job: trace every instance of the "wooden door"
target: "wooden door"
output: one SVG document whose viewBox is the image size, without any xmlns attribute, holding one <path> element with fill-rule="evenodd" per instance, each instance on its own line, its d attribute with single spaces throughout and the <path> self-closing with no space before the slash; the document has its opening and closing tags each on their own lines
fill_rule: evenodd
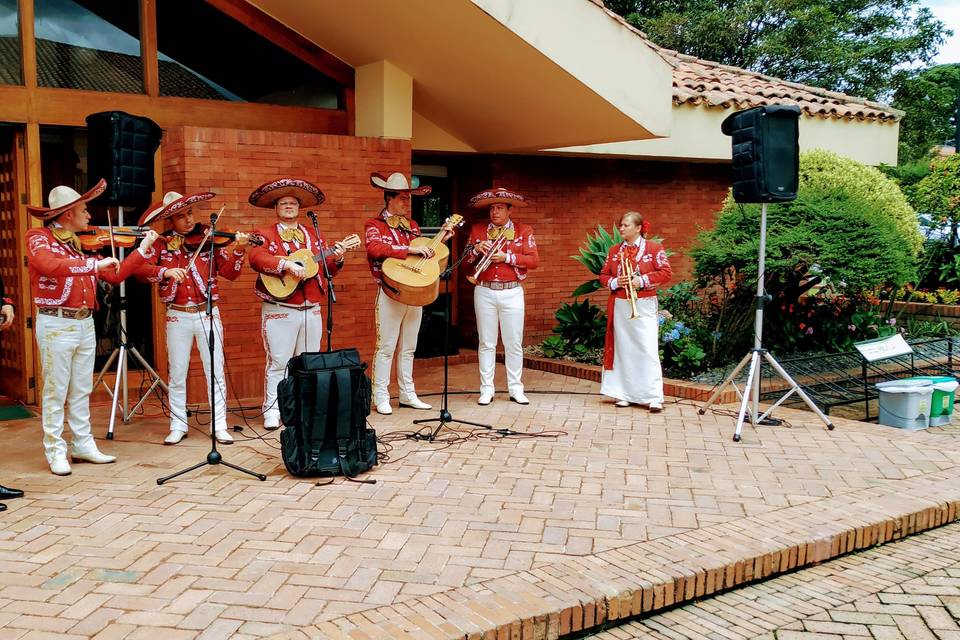
<svg viewBox="0 0 960 640">
<path fill-rule="evenodd" d="M 3 280 L 7 296 L 14 300 L 16 307 L 16 318 L 13 328 L 0 334 L 0 394 L 27 404 L 36 404 L 33 336 L 31 327 L 32 319 L 32 307 L 29 295 L 29 281 L 25 260 L 23 239 L 30 226 L 25 207 L 26 197 L 26 185 L 23 130 L 12 126 L 1 126 L 0 131 L 0 276 Z"/>
</svg>

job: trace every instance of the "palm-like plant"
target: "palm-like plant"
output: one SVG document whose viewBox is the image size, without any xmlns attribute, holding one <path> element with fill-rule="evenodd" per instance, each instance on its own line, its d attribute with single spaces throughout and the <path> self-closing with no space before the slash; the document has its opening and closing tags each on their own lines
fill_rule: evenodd
<svg viewBox="0 0 960 640">
<path fill-rule="evenodd" d="M 607 232 L 602 226 L 598 225 L 596 233 L 588 234 L 577 255 L 571 257 L 584 266 L 594 275 L 599 276 L 611 247 L 623 241 L 615 224 L 612 228 L 612 234 Z M 599 277 L 596 277 L 579 285 L 572 293 L 572 297 L 586 295 L 598 290 L 601 285 Z"/>
</svg>

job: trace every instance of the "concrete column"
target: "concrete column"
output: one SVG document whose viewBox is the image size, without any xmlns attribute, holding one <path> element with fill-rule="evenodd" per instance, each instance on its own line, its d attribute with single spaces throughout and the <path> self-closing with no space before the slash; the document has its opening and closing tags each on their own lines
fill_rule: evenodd
<svg viewBox="0 0 960 640">
<path fill-rule="evenodd" d="M 356 104 L 356 119 L 355 136 L 361 136 L 412 139 L 413 112 L 412 107 L 412 77 L 388 61 L 382 60 L 355 68 Z"/>
</svg>

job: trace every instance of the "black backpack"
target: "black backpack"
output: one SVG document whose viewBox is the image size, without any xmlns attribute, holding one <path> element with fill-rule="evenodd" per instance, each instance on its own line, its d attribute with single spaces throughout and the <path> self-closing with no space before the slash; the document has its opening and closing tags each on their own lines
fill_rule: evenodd
<svg viewBox="0 0 960 640">
<path fill-rule="evenodd" d="M 278 400 L 281 417 L 285 427 L 280 436 L 282 457 L 287 470 L 293 475 L 302 477 L 343 475 L 352 478 L 377 464 L 376 431 L 365 426 L 371 405 L 371 383 L 357 350 L 352 348 L 329 352 L 303 353 L 289 360 L 285 377 L 278 385 Z"/>
</svg>

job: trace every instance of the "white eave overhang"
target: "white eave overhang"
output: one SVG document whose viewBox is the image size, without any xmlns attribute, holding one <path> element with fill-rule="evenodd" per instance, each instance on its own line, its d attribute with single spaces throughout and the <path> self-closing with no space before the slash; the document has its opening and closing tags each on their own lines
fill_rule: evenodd
<svg viewBox="0 0 960 640">
<path fill-rule="evenodd" d="M 590 0 L 407 0 L 401 3 L 379 0 L 249 0 L 254 5 L 355 68 L 385 60 L 413 78 L 413 111 L 424 127 L 460 142 L 464 148 L 481 152 L 514 152 L 655 138 L 669 135 L 672 121 L 672 69 L 644 39 Z M 419 146 L 414 132 L 414 149 L 429 150 L 429 145 Z"/>
</svg>

